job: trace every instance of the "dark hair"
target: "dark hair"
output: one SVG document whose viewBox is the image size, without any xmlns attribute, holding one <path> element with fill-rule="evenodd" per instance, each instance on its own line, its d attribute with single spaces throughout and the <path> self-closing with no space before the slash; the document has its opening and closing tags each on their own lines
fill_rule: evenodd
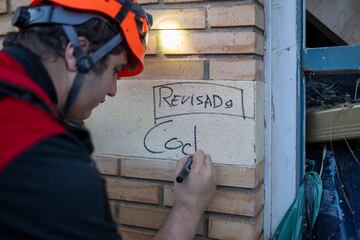
<svg viewBox="0 0 360 240">
<path fill-rule="evenodd" d="M 42 60 L 52 60 L 56 61 L 59 57 L 64 59 L 64 52 L 69 41 L 66 36 L 61 25 L 51 24 L 32 26 L 22 29 L 17 32 L 11 32 L 6 35 L 3 44 L 4 47 L 12 45 L 19 45 L 29 50 L 39 57 Z M 74 26 L 79 37 L 84 37 L 90 41 L 90 48 L 89 53 L 94 52 L 105 44 L 111 39 L 120 31 L 119 26 L 115 23 L 102 21 L 102 20 L 94 18 L 81 25 Z M 108 54 L 104 58 L 97 62 L 92 70 L 97 74 L 101 74 L 107 67 Z M 109 53 L 112 54 L 118 54 L 124 50 L 125 44 L 121 43 Z"/>
</svg>

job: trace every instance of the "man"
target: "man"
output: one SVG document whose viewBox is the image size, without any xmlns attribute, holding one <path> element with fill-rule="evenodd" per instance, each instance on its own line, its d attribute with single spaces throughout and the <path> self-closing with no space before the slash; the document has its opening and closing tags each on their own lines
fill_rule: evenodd
<svg viewBox="0 0 360 240">
<path fill-rule="evenodd" d="M 87 131 L 74 122 L 88 118 L 93 108 L 105 101 L 106 96 L 114 96 L 116 92 L 116 80 L 120 77 L 134 76 L 142 71 L 146 40 L 151 18 L 138 4 L 124 0 L 33 0 L 30 6 L 19 8 L 14 16 L 13 24 L 20 28 L 18 32 L 8 34 L 4 41 L 4 48 L 0 54 L 0 239 L 120 239 L 110 213 L 105 190 L 105 183 L 91 161 L 92 146 Z M 215 190 L 215 172 L 210 157 L 198 150 L 194 155 L 190 175 L 180 184 L 175 183 L 175 201 L 174 206 L 163 226 L 154 239 L 190 239 L 194 237 L 199 220 Z M 178 162 L 176 172 L 178 174 L 187 159 L 183 158 Z"/>
</svg>

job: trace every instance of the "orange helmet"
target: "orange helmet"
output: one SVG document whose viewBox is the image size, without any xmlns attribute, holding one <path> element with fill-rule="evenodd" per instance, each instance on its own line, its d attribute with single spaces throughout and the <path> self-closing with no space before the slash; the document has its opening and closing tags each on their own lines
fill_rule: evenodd
<svg viewBox="0 0 360 240">
<path fill-rule="evenodd" d="M 31 6 L 36 6 L 42 3 L 49 3 L 76 10 L 80 10 L 85 12 L 100 13 L 101 15 L 105 15 L 118 23 L 122 32 L 122 34 L 129 47 L 130 53 L 128 65 L 118 74 L 118 77 L 125 77 L 137 75 L 143 71 L 144 67 L 143 63 L 144 59 L 148 35 L 148 30 L 152 24 L 152 19 L 151 15 L 147 13 L 138 5 L 137 0 L 58 0 L 32 0 Z"/>
<path fill-rule="evenodd" d="M 128 54 L 129 58 L 128 64 L 118 73 L 118 77 L 134 76 L 142 72 L 144 68 L 143 64 L 149 27 L 152 23 L 152 17 L 148 14 L 138 5 L 137 0 L 37 0 L 32 0 L 30 8 L 22 7 L 18 8 L 13 18 L 13 25 L 23 28 L 33 25 L 40 24 L 60 24 L 64 30 L 65 34 L 74 47 L 77 60 L 77 74 L 66 101 L 63 113 L 65 117 L 75 101 L 79 91 L 84 81 L 85 75 L 93 68 L 96 63 L 110 52 L 124 40 L 126 41 L 130 51 Z M 96 51 L 92 54 L 85 54 L 82 49 L 79 42 L 77 33 L 74 27 L 75 25 L 82 24 L 93 18 L 101 19 L 107 23 L 109 18 L 119 24 L 121 31 Z M 45 5 L 41 3 L 50 3 Z"/>
</svg>

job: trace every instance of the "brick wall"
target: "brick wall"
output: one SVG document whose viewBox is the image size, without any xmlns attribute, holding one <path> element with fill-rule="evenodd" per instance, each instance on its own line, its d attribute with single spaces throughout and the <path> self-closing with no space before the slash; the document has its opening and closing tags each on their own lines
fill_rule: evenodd
<svg viewBox="0 0 360 240">
<path fill-rule="evenodd" d="M 159 229 L 173 203 L 173 193 L 172 182 L 174 178 L 175 161 L 129 159 L 110 156 L 96 156 L 97 165 L 101 173 L 106 177 L 109 197 L 114 217 L 119 224 L 119 229 L 126 239 L 147 239 L 154 234 L 156 229 Z M 252 168 L 246 168 L 241 166 L 221 165 L 216 165 L 217 178 L 219 186 L 213 200 L 210 204 L 198 228 L 198 239 L 259 239 L 262 231 L 263 184 L 261 183 L 263 176 L 263 162 Z"/>
<path fill-rule="evenodd" d="M 264 24 L 263 1 L 259 0 L 240 1 L 190 0 L 139 0 L 142 5 L 154 16 L 154 25 L 150 36 L 146 59 L 146 70 L 135 79 L 174 80 L 220 80 L 253 82 L 263 80 L 263 40 Z M 176 162 L 151 159 L 138 159 L 96 154 L 95 158 L 99 169 L 107 181 L 107 187 L 113 215 L 125 240 L 133 240 L 137 239 L 146 240 L 151 238 L 164 220 L 172 205 L 173 197 L 172 181 Z M 253 240 L 262 239 L 264 191 L 263 182 L 263 159 L 257 159 L 256 165 L 244 166 L 217 164 L 216 168 L 219 187 L 214 198 L 203 217 L 198 227 L 197 239 L 232 239 Z M 0 0 L 0 45 L 3 38 L 4 33 L 10 30 L 10 14 L 16 6 L 26 4 L 30 0 Z M 168 47 L 163 41 L 162 34 L 176 34 L 181 33 L 181 40 Z M 256 99 L 263 100 L 263 93 L 258 91 Z M 260 114 L 263 109 L 257 109 L 256 114 Z"/>
<path fill-rule="evenodd" d="M 263 42 L 264 20 L 263 5 L 262 1 L 244 1 L 158 0 L 142 1 L 144 7 L 154 16 L 154 23 L 151 34 L 149 47 L 146 58 L 145 71 L 134 79 L 151 80 L 200 80 L 263 81 Z M 173 202 L 173 189 L 172 185 L 175 162 L 159 160 L 127 158 L 105 155 L 96 155 L 96 161 L 100 170 L 108 180 L 108 190 L 114 216 L 125 239 L 151 239 L 164 220 Z M 263 182 L 263 162 L 259 158 L 258 164 L 252 166 L 216 165 L 217 177 L 219 186 L 215 196 L 203 217 L 198 228 L 197 239 L 232 239 L 253 240 L 262 239 L 264 191 Z M 163 34 L 179 34 L 178 43 L 168 47 L 163 42 Z M 263 95 L 260 91 L 257 95 L 258 99 L 263 99 Z"/>
</svg>

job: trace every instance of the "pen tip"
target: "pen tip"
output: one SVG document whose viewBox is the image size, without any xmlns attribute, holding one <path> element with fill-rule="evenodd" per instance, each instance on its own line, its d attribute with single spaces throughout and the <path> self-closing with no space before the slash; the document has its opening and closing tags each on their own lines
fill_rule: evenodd
<svg viewBox="0 0 360 240">
<path fill-rule="evenodd" d="M 184 180 L 183 179 L 181 176 L 177 176 L 179 177 L 176 177 L 176 181 L 179 183 L 180 183 Z"/>
</svg>

